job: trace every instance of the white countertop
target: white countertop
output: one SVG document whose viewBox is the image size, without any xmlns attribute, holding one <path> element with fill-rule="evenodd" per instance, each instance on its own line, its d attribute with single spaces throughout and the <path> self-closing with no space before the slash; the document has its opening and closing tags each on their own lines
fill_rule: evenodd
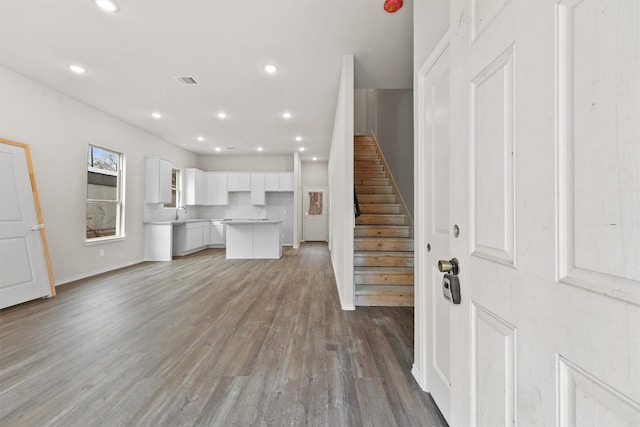
<svg viewBox="0 0 640 427">
<path fill-rule="evenodd" d="M 161 225 L 177 225 L 196 222 L 217 221 L 222 221 L 222 219 L 187 219 L 189 220 L 169 221 L 144 221 L 144 224 Z"/>
<path fill-rule="evenodd" d="M 281 220 L 259 219 L 228 219 L 221 222 L 227 225 L 236 225 L 257 224 L 276 224 L 284 222 Z"/>
<path fill-rule="evenodd" d="M 283 220 L 261 219 L 186 219 L 188 220 L 170 221 L 145 221 L 144 224 L 157 225 L 178 225 L 197 222 L 216 221 L 225 224 L 275 224 L 283 222 Z"/>
</svg>

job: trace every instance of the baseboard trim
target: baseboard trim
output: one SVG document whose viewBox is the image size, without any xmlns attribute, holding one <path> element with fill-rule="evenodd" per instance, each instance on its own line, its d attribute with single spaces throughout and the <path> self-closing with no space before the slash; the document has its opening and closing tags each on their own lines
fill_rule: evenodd
<svg viewBox="0 0 640 427">
<path fill-rule="evenodd" d="M 70 277 L 55 281 L 55 286 L 59 286 L 101 274 L 116 270 L 138 264 L 145 261 L 141 259 L 114 266 L 106 267 L 106 268 L 87 273 L 82 274 L 75 276 Z"/>
</svg>

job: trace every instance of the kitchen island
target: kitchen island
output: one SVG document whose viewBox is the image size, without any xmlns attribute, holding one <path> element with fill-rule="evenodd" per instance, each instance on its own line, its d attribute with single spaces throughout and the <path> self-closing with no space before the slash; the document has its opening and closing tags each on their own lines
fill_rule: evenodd
<svg viewBox="0 0 640 427">
<path fill-rule="evenodd" d="M 222 221 L 226 228 L 226 259 L 279 259 L 282 255 L 281 224 L 284 220 L 252 219 L 235 219 Z"/>
</svg>

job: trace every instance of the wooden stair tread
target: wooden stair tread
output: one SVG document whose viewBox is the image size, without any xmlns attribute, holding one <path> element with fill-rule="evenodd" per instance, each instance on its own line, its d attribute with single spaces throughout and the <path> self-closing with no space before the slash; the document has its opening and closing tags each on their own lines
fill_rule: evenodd
<svg viewBox="0 0 640 427">
<path fill-rule="evenodd" d="M 403 257 L 410 258 L 414 257 L 414 251 L 354 251 L 354 256 L 365 257 Z"/>
<path fill-rule="evenodd" d="M 385 266 L 383 267 L 355 267 L 353 271 L 357 274 L 386 274 L 390 275 L 397 274 L 414 274 L 414 267 L 393 267 Z"/>
<path fill-rule="evenodd" d="M 378 240 L 380 241 L 387 242 L 410 243 L 414 242 L 414 238 L 404 237 L 354 237 L 354 242 L 369 242 Z"/>
</svg>

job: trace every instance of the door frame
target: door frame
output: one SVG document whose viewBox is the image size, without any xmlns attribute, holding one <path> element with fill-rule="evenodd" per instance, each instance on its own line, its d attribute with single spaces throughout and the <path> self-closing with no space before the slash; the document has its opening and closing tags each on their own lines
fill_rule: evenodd
<svg viewBox="0 0 640 427">
<path fill-rule="evenodd" d="M 306 196 L 307 192 L 316 190 L 319 191 L 323 191 L 324 195 L 323 206 L 324 212 L 324 226 L 323 241 L 328 243 L 328 221 L 329 213 L 328 206 L 329 208 L 328 197 L 328 186 L 302 186 L 302 201 L 301 205 L 302 217 L 302 241 L 306 241 L 305 230 L 305 225 L 306 217 L 305 212 L 306 200 L 307 202 Z"/>
<path fill-rule="evenodd" d="M 425 250 L 427 243 L 426 229 L 429 225 L 424 220 L 426 212 L 432 209 L 431 203 L 425 195 L 424 186 L 426 175 L 430 171 L 426 162 L 428 154 L 423 143 L 426 137 L 424 86 L 426 77 L 449 47 L 450 41 L 450 33 L 448 29 L 419 70 L 417 75 L 418 93 L 416 120 L 417 130 L 414 140 L 414 195 L 416 220 L 414 233 L 415 245 L 414 251 L 415 261 L 414 273 L 415 279 L 414 362 L 412 368 L 412 374 L 422 389 L 426 392 L 430 392 L 430 379 L 427 373 L 427 365 L 432 362 L 431 333 L 428 309 L 430 300 L 429 289 L 425 286 L 427 278 L 431 273 L 427 260 L 427 254 Z"/>
<path fill-rule="evenodd" d="M 35 209 L 38 224 L 44 224 L 43 219 L 36 182 L 30 151 L 29 145 L 22 143 L 2 138 L 0 138 L 0 143 L 2 143 L 23 148 L 27 164 Z M 56 292 L 46 237 L 46 232 L 43 226 L 39 231 L 47 273 L 49 283 L 50 297 L 56 296 Z"/>
</svg>

